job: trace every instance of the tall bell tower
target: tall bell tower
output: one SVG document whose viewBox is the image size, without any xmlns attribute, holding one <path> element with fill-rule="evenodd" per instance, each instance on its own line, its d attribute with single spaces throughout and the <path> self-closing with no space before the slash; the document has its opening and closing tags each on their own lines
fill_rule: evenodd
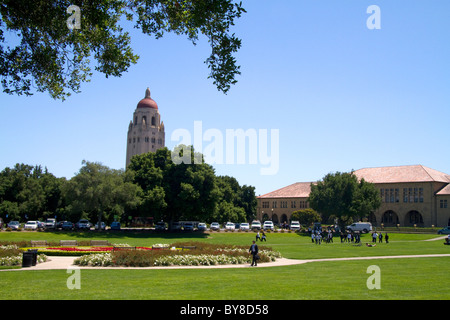
<svg viewBox="0 0 450 320">
<path fill-rule="evenodd" d="M 149 152 L 153 152 L 165 146 L 165 138 L 164 123 L 162 122 L 157 103 L 151 98 L 151 94 L 148 87 L 145 92 L 145 97 L 138 103 L 133 115 L 133 120 L 129 123 L 127 138 L 127 145 L 126 166 L 127 168 L 130 163 L 132 156 Z"/>
</svg>

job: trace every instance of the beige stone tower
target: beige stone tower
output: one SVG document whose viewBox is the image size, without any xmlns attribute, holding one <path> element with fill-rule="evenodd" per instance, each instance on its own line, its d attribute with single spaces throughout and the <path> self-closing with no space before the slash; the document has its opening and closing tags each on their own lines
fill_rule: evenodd
<svg viewBox="0 0 450 320">
<path fill-rule="evenodd" d="M 129 125 L 127 139 L 127 145 L 126 166 L 127 168 L 130 163 L 132 156 L 149 152 L 153 152 L 165 146 L 165 138 L 164 123 L 160 121 L 162 120 L 158 110 L 158 105 L 151 97 L 149 87 L 146 90 L 144 99 L 140 100 L 135 111 L 134 110 L 133 119 Z"/>
</svg>

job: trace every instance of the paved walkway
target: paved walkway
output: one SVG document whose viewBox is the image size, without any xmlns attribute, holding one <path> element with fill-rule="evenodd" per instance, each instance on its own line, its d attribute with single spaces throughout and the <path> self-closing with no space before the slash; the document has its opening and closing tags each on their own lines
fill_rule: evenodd
<svg viewBox="0 0 450 320">
<path fill-rule="evenodd" d="M 356 260 L 390 259 L 401 258 L 418 258 L 441 257 L 450 257 L 450 254 L 427 254 L 425 255 L 410 255 L 388 256 L 359 257 L 337 258 L 313 259 L 306 259 L 304 260 L 296 259 L 278 258 L 275 262 L 263 263 L 258 264 L 258 267 L 273 267 L 295 265 L 313 262 L 333 261 Z M 37 264 L 36 266 L 18 269 L 12 269 L 0 270 L 3 271 L 15 271 L 38 270 L 51 270 L 75 268 L 79 266 L 73 265 L 73 261 L 78 257 L 49 257 L 49 261 Z M 132 269 L 136 270 L 141 269 L 199 269 L 212 268 L 216 269 L 225 268 L 247 268 L 251 266 L 248 264 L 240 264 L 236 265 L 225 265 L 203 266 L 172 266 L 150 267 L 78 267 L 81 269 L 96 269 L 98 270 L 113 269 L 117 270 L 122 269 Z"/>
</svg>

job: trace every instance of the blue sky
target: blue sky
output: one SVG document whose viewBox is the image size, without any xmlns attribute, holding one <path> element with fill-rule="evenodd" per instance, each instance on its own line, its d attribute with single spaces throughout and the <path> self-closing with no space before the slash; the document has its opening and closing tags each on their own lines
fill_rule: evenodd
<svg viewBox="0 0 450 320">
<path fill-rule="evenodd" d="M 249 0 L 242 3 L 247 11 L 232 30 L 242 41 L 242 47 L 236 56 L 242 72 L 227 96 L 217 90 L 208 77 L 207 65 L 203 63 L 210 51 L 205 38 L 195 46 L 185 38 L 169 34 L 158 41 L 131 29 L 133 48 L 141 60 L 120 78 L 107 78 L 95 72 L 91 82 L 81 85 L 82 93 L 74 95 L 64 102 L 53 100 L 47 93 L 37 93 L 31 97 L 0 94 L 0 169 L 19 163 L 46 166 L 55 176 L 70 178 L 80 169 L 82 160 L 95 161 L 116 169 L 125 168 L 127 128 L 137 104 L 149 86 L 153 99 L 157 102 L 166 131 L 166 144 L 171 150 L 178 143 L 170 138 L 176 129 L 186 129 L 194 134 L 194 121 L 201 121 L 203 130 L 217 129 L 225 135 L 226 129 L 279 130 L 279 169 L 275 175 L 261 175 L 262 164 L 228 164 L 214 165 L 217 174 L 235 176 L 240 183 L 255 186 L 257 196 L 296 182 L 320 180 L 326 173 L 371 167 L 420 164 L 450 174 L 449 128 L 450 110 L 450 2 L 446 0 L 389 0 L 301 0 Z M 365 12 L 370 5 L 377 5 L 381 11 L 381 29 L 369 30 L 365 23 L 371 15 Z"/>
</svg>

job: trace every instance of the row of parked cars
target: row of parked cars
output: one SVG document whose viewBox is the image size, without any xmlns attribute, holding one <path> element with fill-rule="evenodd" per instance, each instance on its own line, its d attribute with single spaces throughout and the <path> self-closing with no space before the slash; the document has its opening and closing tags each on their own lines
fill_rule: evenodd
<svg viewBox="0 0 450 320">
<path fill-rule="evenodd" d="M 271 221 L 266 221 L 262 224 L 259 220 L 255 220 L 251 223 L 236 223 L 228 222 L 222 226 L 224 230 L 233 231 L 238 229 L 243 231 L 254 230 L 274 230 L 274 223 Z M 290 225 L 290 229 L 295 231 L 300 230 L 301 226 L 298 221 L 292 221 Z M 210 230 L 217 231 L 221 230 L 220 224 L 216 222 L 212 222 L 210 226 Z"/>
<path fill-rule="evenodd" d="M 86 219 L 81 219 L 77 222 L 73 223 L 69 221 L 61 221 L 57 222 L 56 219 L 50 218 L 44 222 L 33 220 L 28 221 L 23 225 L 23 229 L 28 230 L 35 230 L 42 229 L 55 230 L 59 229 L 64 230 L 90 230 L 93 226 L 97 231 L 99 228 L 98 222 L 95 226 Z M 11 221 L 7 224 L 7 228 L 9 228 L 12 230 L 18 230 L 20 227 L 20 223 L 17 221 Z M 120 230 L 120 222 L 112 222 L 110 228 L 113 230 Z M 103 221 L 100 225 L 100 229 L 105 230 L 106 226 Z"/>
</svg>

